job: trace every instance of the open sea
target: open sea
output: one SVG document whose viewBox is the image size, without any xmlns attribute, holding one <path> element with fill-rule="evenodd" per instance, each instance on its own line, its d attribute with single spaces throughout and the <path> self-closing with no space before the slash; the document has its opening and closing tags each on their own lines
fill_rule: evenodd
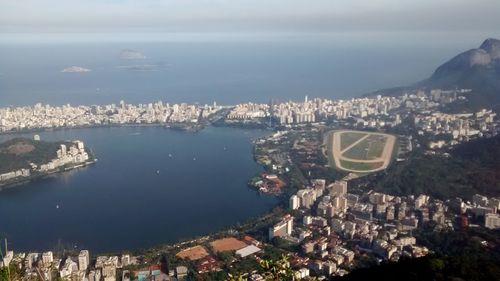
<svg viewBox="0 0 500 281">
<path fill-rule="evenodd" d="M 72 40 L 59 41 L 47 39 L 43 35 L 36 41 L 6 36 L 0 37 L 0 107 L 12 105 L 32 105 L 39 102 L 53 104 L 94 104 L 117 103 L 121 100 L 132 103 L 148 103 L 160 100 L 171 103 L 207 103 L 232 104 L 251 101 L 267 103 L 272 99 L 276 101 L 303 100 L 304 96 L 331 98 L 348 98 L 384 88 L 406 85 L 422 80 L 430 76 L 436 67 L 460 52 L 479 45 L 484 39 L 480 33 L 472 38 L 453 37 L 445 39 L 437 35 L 417 37 L 390 34 L 370 35 L 321 34 L 311 35 L 271 35 L 250 37 L 201 35 L 197 36 L 167 35 L 160 34 L 152 38 L 136 39 L 108 39 L 104 34 L 98 39 L 93 37 L 86 41 L 75 34 Z M 146 59 L 121 59 L 120 54 L 123 49 L 132 49 L 141 53 Z M 78 66 L 92 70 L 85 73 L 62 73 L 63 68 Z"/>
</svg>

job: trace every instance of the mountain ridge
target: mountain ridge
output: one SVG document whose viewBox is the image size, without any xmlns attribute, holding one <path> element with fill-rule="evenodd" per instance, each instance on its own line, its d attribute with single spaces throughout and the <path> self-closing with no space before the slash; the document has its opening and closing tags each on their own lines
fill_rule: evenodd
<svg viewBox="0 0 500 281">
<path fill-rule="evenodd" d="M 500 107 L 500 40 L 495 38 L 488 38 L 481 44 L 479 48 L 474 48 L 463 52 L 455 56 L 438 67 L 430 77 L 426 79 L 408 86 L 388 88 L 373 92 L 367 95 L 381 94 L 386 95 L 398 95 L 404 92 L 420 89 L 442 89 L 449 90 L 461 88 L 472 89 L 472 93 L 468 95 L 468 105 L 473 110 L 479 109 L 485 107 Z"/>
</svg>

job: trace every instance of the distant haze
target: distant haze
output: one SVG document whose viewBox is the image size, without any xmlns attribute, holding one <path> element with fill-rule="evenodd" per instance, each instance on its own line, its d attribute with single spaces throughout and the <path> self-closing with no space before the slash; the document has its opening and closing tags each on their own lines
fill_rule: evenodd
<svg viewBox="0 0 500 281">
<path fill-rule="evenodd" d="M 395 31 L 453 32 L 496 31 L 500 25 L 500 0 L 481 0 L 477 1 L 463 0 L 421 0 L 417 1 L 401 0 L 313 0 L 188 0 L 43 0 L 0 0 L 0 32 L 163 32 L 325 32 L 338 32 Z"/>
</svg>

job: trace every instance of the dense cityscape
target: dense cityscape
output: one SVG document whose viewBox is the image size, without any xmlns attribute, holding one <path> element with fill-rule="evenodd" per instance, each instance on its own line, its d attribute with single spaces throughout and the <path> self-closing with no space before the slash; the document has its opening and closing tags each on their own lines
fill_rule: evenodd
<svg viewBox="0 0 500 281">
<path fill-rule="evenodd" d="M 211 105 L 165 104 L 160 101 L 155 103 L 132 105 L 121 101 L 119 105 L 113 104 L 101 106 L 73 106 L 69 105 L 55 106 L 37 104 L 32 107 L 14 107 L 0 108 L 0 132 L 19 132 L 31 130 L 101 126 L 153 124 L 161 125 L 201 123 L 221 110 L 231 108 L 224 121 L 228 125 L 235 124 L 245 126 L 256 124 L 266 127 L 270 121 L 272 126 L 283 127 L 300 124 L 311 124 L 335 120 L 339 122 L 347 121 L 354 127 L 369 129 L 381 129 L 400 125 L 402 121 L 411 117 L 419 135 L 427 135 L 432 140 L 425 144 L 431 148 L 455 145 L 463 141 L 496 133 L 497 127 L 495 120 L 496 113 L 487 108 L 476 112 L 454 114 L 443 112 L 439 108 L 460 99 L 466 99 L 467 89 L 447 91 L 435 89 L 428 92 L 420 91 L 395 97 L 385 97 L 379 96 L 336 101 L 317 98 L 309 101 L 306 95 L 304 102 L 292 102 L 264 104 L 245 103 L 234 106 L 219 106 L 215 103 Z"/>
<path fill-rule="evenodd" d="M 360 193 L 359 175 L 349 173 L 334 181 L 324 178 L 312 178 L 299 185 L 293 183 L 297 175 L 292 172 L 294 166 L 301 166 L 299 173 L 311 175 L 311 171 L 318 163 L 304 169 L 293 154 L 305 154 L 313 162 L 324 141 L 319 138 L 307 139 L 318 132 L 326 132 L 337 127 L 388 132 L 398 129 L 399 135 L 397 161 L 405 161 L 414 147 L 423 149 L 424 153 L 446 154 L 451 147 L 475 139 L 496 136 L 500 128 L 494 112 L 486 109 L 475 112 L 454 114 L 440 112 L 447 105 L 466 98 L 469 90 L 433 91 L 417 91 L 394 97 L 375 96 L 336 101 L 305 98 L 303 102 L 260 104 L 247 103 L 234 106 L 167 104 L 162 103 L 131 105 L 121 101 L 120 105 L 61 107 L 37 104 L 33 107 L 7 108 L 0 109 L 2 132 L 80 127 L 153 124 L 164 126 L 171 122 L 182 123 L 205 123 L 212 115 L 223 114 L 212 122 L 219 125 L 259 127 L 274 126 L 277 132 L 255 142 L 257 162 L 266 167 L 266 172 L 251 182 L 262 193 L 273 193 L 282 198 L 286 208 L 263 225 L 268 225 L 264 234 L 253 238 L 250 231 L 244 229 L 236 234 L 225 233 L 217 240 L 211 236 L 169 247 L 169 258 L 160 262 L 156 259 L 148 260 L 144 255 L 91 256 L 88 250 L 81 250 L 78 254 L 57 256 L 51 251 L 36 253 L 17 253 L 14 249 L 6 252 L 1 266 L 15 265 L 24 279 L 30 276 L 44 280 L 62 279 L 75 280 L 183 280 L 194 272 L 199 275 L 221 272 L 224 267 L 263 259 L 271 249 L 279 249 L 288 259 L 295 276 L 300 279 L 313 277 L 321 279 L 345 275 L 362 260 L 373 259 L 377 262 L 423 257 L 433 252 L 429 247 L 419 244 L 413 232 L 424 231 L 453 231 L 470 227 L 493 229 L 500 229 L 500 198 L 475 194 L 470 201 L 460 197 L 442 200 L 423 194 L 397 196 L 371 190 L 369 184 Z M 73 146 L 61 145 L 54 160 L 33 169 L 49 171 L 70 162 L 76 164 L 84 162 L 89 158 L 81 141 L 75 141 Z M 250 280 L 266 280 L 266 273 L 250 266 L 250 271 L 238 273 Z M 0 175 L 3 181 L 31 172 L 20 170 Z M 292 148 L 287 148 L 286 143 L 293 143 Z M 34 141 L 41 139 L 37 134 Z"/>
<path fill-rule="evenodd" d="M 256 0 L 36 0 L 0 1 L 0 281 L 474 281 L 500 281 L 500 47 L 500 0 L 471 1 L 325 0 L 314 1 Z"/>
</svg>

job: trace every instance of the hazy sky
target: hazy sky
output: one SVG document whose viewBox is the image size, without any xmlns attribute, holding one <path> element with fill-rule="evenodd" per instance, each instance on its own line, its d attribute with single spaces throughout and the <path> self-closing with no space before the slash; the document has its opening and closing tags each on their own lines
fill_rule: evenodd
<svg viewBox="0 0 500 281">
<path fill-rule="evenodd" d="M 500 0 L 494 0 L 120 0 L 0 0 L 0 32 L 6 33 L 27 32 L 31 33 L 42 32 L 206 32 L 355 32 L 488 32 L 496 32 L 500 26 Z"/>
</svg>

